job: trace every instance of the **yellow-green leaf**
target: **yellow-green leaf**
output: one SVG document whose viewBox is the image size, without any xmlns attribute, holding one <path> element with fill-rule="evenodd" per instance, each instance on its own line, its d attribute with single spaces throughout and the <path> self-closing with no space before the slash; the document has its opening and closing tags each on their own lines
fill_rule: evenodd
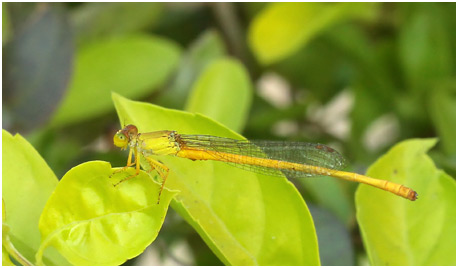
<svg viewBox="0 0 458 268">
<path fill-rule="evenodd" d="M 11 260 L 4 246 L 2 246 L 2 266 L 14 266 L 14 265 Z"/>
<path fill-rule="evenodd" d="M 292 54 L 326 28 L 345 19 L 352 18 L 370 18 L 374 17 L 377 3 L 288 3 L 272 3 L 257 15 L 250 26 L 248 37 L 250 46 L 260 62 L 267 65 L 278 61 Z"/>
<path fill-rule="evenodd" d="M 252 97 L 252 88 L 249 76 L 243 65 L 234 59 L 228 58 L 221 58 L 208 66 L 196 82 L 194 86 L 187 104 L 186 110 L 191 112 L 203 114 L 223 124 L 229 128 L 238 132 L 242 130 L 245 124 L 248 114 Z M 236 109 L 233 108 L 236 104 Z"/>
<path fill-rule="evenodd" d="M 171 205 L 191 224 L 221 261 L 228 265 L 318 265 L 319 261 L 317 239 L 312 219 L 304 201 L 293 185 L 284 178 L 261 175 L 238 169 L 217 161 L 195 161 L 170 156 L 156 157 L 170 169 L 166 188 L 180 190 Z M 116 94 L 112 94 L 119 117 L 127 123 L 136 125 L 141 133 L 162 130 L 173 130 L 186 134 L 205 134 L 240 139 L 244 138 L 202 115 L 162 108 L 146 103 L 131 101 Z"/>
<path fill-rule="evenodd" d="M 6 224 L 6 216 L 4 202 L 3 198 L 2 200 L 2 265 L 5 266 L 14 266 L 5 247 L 5 244 L 10 241 L 6 241 L 9 234 L 10 227 Z"/>
<path fill-rule="evenodd" d="M 2 129 L 2 197 L 5 203 L 6 222 L 10 229 L 9 236 L 16 249 L 26 258 L 33 262 L 35 253 L 38 249 L 40 244 L 40 233 L 38 227 L 39 218 L 45 204 L 58 182 L 57 178 L 36 150 L 21 135 L 17 134 L 14 136 Z M 54 254 L 45 255 L 54 261 L 48 264 L 67 264 L 56 262 Z"/>
<path fill-rule="evenodd" d="M 363 236 L 364 242 L 371 264 L 376 265 L 404 265 L 408 266 L 419 265 L 435 266 L 442 265 L 456 265 L 456 183 L 450 176 L 435 167 L 434 163 L 425 153 L 436 143 L 436 139 L 415 139 L 399 143 L 370 167 L 367 175 L 372 177 L 385 179 L 406 185 L 418 192 L 419 199 L 412 202 L 375 188 L 360 184 L 356 194 L 357 212 L 358 222 Z"/>
<path fill-rule="evenodd" d="M 41 264 L 41 254 L 50 246 L 58 250 L 72 265 L 119 265 L 143 252 L 146 247 L 155 239 L 163 223 L 170 201 L 175 193 L 165 189 L 161 196 L 161 201 L 158 205 L 157 200 L 160 185 L 154 181 L 143 171 L 133 179 L 123 182 L 114 188 L 113 184 L 133 173 L 134 169 L 118 173 L 110 178 L 114 171 L 109 163 L 100 161 L 94 161 L 82 164 L 73 168 L 64 175 L 46 205 L 40 218 L 39 227 L 42 234 L 43 242 L 37 254 L 37 262 Z"/>
</svg>

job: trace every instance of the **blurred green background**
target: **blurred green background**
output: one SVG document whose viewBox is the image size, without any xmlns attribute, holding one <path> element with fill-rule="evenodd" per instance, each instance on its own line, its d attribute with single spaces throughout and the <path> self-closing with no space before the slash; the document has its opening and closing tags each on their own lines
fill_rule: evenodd
<svg viewBox="0 0 458 268">
<path fill-rule="evenodd" d="M 126 97 L 172 108 L 202 113 L 253 140 L 258 139 L 318 142 L 333 146 L 348 158 L 349 169 L 361 173 L 394 144 L 408 138 L 439 137 L 439 143 L 430 154 L 437 166 L 450 174 L 456 174 L 456 51 L 456 3 L 122 3 L 2 3 L 3 55 L 2 127 L 12 133 L 19 133 L 32 143 L 59 178 L 75 165 L 91 160 L 106 160 L 117 166 L 125 165 L 126 155 L 112 146 L 112 136 L 120 126 L 111 98 L 112 90 Z M 311 210 L 318 233 L 322 265 L 363 265 L 368 264 L 356 222 L 353 197 L 357 185 L 326 178 L 294 181 Z M 193 229 L 171 209 L 157 239 L 141 256 L 126 263 L 132 265 L 217 265 L 221 264 Z"/>
</svg>

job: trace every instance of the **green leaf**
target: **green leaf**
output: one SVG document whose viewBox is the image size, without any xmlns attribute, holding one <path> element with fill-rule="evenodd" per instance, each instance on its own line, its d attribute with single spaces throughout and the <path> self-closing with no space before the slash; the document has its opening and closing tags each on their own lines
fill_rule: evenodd
<svg viewBox="0 0 458 268">
<path fill-rule="evenodd" d="M 319 261 L 316 235 L 312 219 L 306 205 L 298 192 L 290 182 L 283 178 L 265 176 L 238 169 L 217 161 L 196 161 L 168 156 L 156 157 L 171 169 L 165 187 L 180 190 L 172 205 L 196 230 L 221 261 L 228 265 L 318 265 Z M 116 94 L 112 94 L 119 117 L 138 127 L 140 132 L 148 132 L 167 129 L 189 134 L 205 134 L 240 139 L 244 138 L 202 115 L 167 109 L 145 103 L 131 101 Z"/>
<path fill-rule="evenodd" d="M 457 8 L 455 3 L 407 3 L 400 6 L 404 7 L 403 19 L 401 24 L 399 38 L 399 49 L 400 63 L 403 69 L 408 86 L 413 90 L 429 90 L 432 82 L 436 79 L 455 75 L 455 27 L 451 27 L 451 22 L 455 22 L 456 12 L 453 11 Z"/>
<path fill-rule="evenodd" d="M 5 44 L 9 39 L 11 35 L 11 24 L 8 11 L 7 4 L 4 2 L 2 2 L 2 44 Z"/>
<path fill-rule="evenodd" d="M 24 257 L 22 255 L 19 251 L 15 248 L 10 239 L 9 232 L 10 234 L 10 228 L 7 223 L 6 225 L 6 220 L 4 212 L 5 211 L 4 206 L 3 206 L 3 210 L 2 231 L 2 265 L 11 266 L 15 265 L 12 262 L 10 257 L 12 257 L 20 264 L 24 266 L 32 266 L 33 264 Z M 4 204 L 2 201 L 2 205 L 5 205 Z"/>
<path fill-rule="evenodd" d="M 6 241 L 8 238 L 10 229 L 8 225 L 6 223 L 6 215 L 4 203 L 4 201 L 2 198 L 2 265 L 5 266 L 14 266 L 14 265 L 11 260 L 7 250 L 5 247 L 7 243 L 11 241 Z"/>
<path fill-rule="evenodd" d="M 33 262 L 35 253 L 38 249 L 40 244 L 40 234 L 38 228 L 39 217 L 48 199 L 58 182 L 57 178 L 38 153 L 21 135 L 17 134 L 14 136 L 2 129 L 2 140 L 3 144 L 2 151 L 2 197 L 5 203 L 6 222 L 10 228 L 9 236 L 16 249 L 26 258 Z M 54 260 L 55 255 L 49 254 L 45 256 Z M 53 261 L 48 264 L 56 264 Z"/>
<path fill-rule="evenodd" d="M 436 85 L 431 92 L 431 96 L 429 99 L 429 106 L 428 106 L 432 121 L 440 138 L 440 146 L 447 155 L 456 155 L 456 93 L 455 78 L 452 82 L 445 84 Z"/>
<path fill-rule="evenodd" d="M 2 247 L 2 266 L 15 266 L 14 263 L 12 263 L 11 259 L 10 259 L 8 254 L 5 249 L 3 245 Z"/>
<path fill-rule="evenodd" d="M 431 266 L 456 265 L 456 183 L 450 176 L 435 167 L 433 161 L 425 154 L 436 143 L 436 139 L 413 139 L 398 144 L 371 166 L 367 174 L 372 177 L 385 179 L 403 184 L 416 190 L 419 196 L 417 201 L 411 202 L 394 195 L 366 185 L 360 185 L 356 194 L 357 216 L 366 249 L 372 265 L 424 265 Z"/>
<path fill-rule="evenodd" d="M 114 3 L 85 3 L 74 10 L 71 17 L 76 33 L 77 38 L 81 42 L 86 42 L 90 40 L 102 37 L 112 36 L 135 32 L 152 27 L 159 18 L 163 8 L 163 3 L 150 3 L 116 2 Z"/>
<path fill-rule="evenodd" d="M 163 223 L 170 201 L 175 193 L 165 189 L 161 196 L 161 202 L 157 205 L 157 195 L 161 186 L 143 171 L 137 176 L 114 187 L 113 185 L 134 172 L 133 168 L 127 172 L 120 172 L 110 178 L 114 171 L 109 163 L 100 161 L 94 161 L 82 164 L 71 169 L 61 180 L 46 205 L 40 218 L 39 227 L 43 237 L 43 241 L 36 258 L 40 265 L 41 255 L 46 248 L 50 246 L 54 247 L 74 265 L 119 265 L 127 260 L 140 254 L 156 237 Z"/>
<path fill-rule="evenodd" d="M 349 18 L 364 18 L 369 19 L 374 17 L 377 5 L 376 3 L 336 3 L 332 4 L 326 3 L 272 3 L 257 15 L 251 24 L 248 35 L 249 42 L 252 49 L 259 61 L 265 65 L 274 63 L 281 60 L 295 52 L 309 41 L 328 27 Z"/>
<path fill-rule="evenodd" d="M 223 40 L 217 32 L 213 30 L 208 30 L 200 35 L 190 46 L 190 47 L 182 57 L 177 71 L 167 90 L 159 97 L 158 102 L 167 107 L 174 108 L 182 108 L 187 99 L 189 91 L 191 90 L 192 85 L 202 71 L 210 63 L 226 54 Z"/>
<path fill-rule="evenodd" d="M 196 82 L 194 86 L 187 104 L 186 109 L 188 112 L 200 113 L 213 119 L 221 123 L 234 131 L 239 132 L 242 130 L 246 122 L 252 98 L 252 88 L 249 76 L 243 65 L 234 59 L 230 58 L 223 58 L 213 62 L 205 70 Z M 235 103 L 237 108 L 234 108 Z"/>
<path fill-rule="evenodd" d="M 67 95 L 57 112 L 52 123 L 56 125 L 65 125 L 80 121 L 100 115 L 109 111 L 113 108 L 110 98 L 110 92 L 118 92 L 133 98 L 138 98 L 146 95 L 163 83 L 170 75 L 177 65 L 180 53 L 179 48 L 172 42 L 156 37 L 138 34 L 133 36 L 102 40 L 90 44 L 80 50 L 76 58 L 76 63 L 73 80 Z"/>
</svg>

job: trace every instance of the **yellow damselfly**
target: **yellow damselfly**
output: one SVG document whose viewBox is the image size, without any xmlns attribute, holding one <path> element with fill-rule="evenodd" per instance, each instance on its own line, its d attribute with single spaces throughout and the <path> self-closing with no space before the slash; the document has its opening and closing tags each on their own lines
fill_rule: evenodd
<svg viewBox="0 0 458 268">
<path fill-rule="evenodd" d="M 195 160 L 208 160 L 221 161 L 243 169 L 263 174 L 277 176 L 285 176 L 289 178 L 299 178 L 323 175 L 367 184 L 395 194 L 413 201 L 417 199 L 417 193 L 410 188 L 393 182 L 369 177 L 355 173 L 342 171 L 345 165 L 345 159 L 335 150 L 322 144 L 299 142 L 273 141 L 256 141 L 238 140 L 207 135 L 194 135 L 180 134 L 175 131 L 160 131 L 144 133 L 138 133 L 137 127 L 133 125 L 128 125 L 116 133 L 113 139 L 115 146 L 125 149 L 130 148 L 127 166 L 118 171 L 121 171 L 135 165 L 136 173 L 121 180 L 118 184 L 139 174 L 140 170 L 140 156 L 148 162 L 152 170 L 156 170 L 162 178 L 162 184 L 158 199 L 158 203 L 167 178 L 169 169 L 163 164 L 152 158 L 153 155 L 170 155 Z"/>
</svg>

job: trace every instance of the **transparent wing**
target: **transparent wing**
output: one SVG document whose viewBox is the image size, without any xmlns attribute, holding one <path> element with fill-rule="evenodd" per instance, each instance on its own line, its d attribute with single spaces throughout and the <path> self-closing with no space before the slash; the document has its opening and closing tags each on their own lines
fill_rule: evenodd
<svg viewBox="0 0 458 268">
<path fill-rule="evenodd" d="M 334 170 L 342 170 L 345 166 L 345 160 L 342 155 L 335 150 L 325 145 L 315 143 L 276 141 L 256 141 L 236 140 L 232 139 L 206 135 L 180 135 L 184 145 L 189 148 L 202 149 L 213 155 L 231 162 L 231 154 L 264 159 L 269 159 L 322 167 Z M 317 175 L 289 169 L 279 169 L 261 166 L 230 162 L 226 162 L 239 168 L 266 175 L 280 176 L 285 175 L 289 178 L 297 178 L 313 176 Z"/>
</svg>

